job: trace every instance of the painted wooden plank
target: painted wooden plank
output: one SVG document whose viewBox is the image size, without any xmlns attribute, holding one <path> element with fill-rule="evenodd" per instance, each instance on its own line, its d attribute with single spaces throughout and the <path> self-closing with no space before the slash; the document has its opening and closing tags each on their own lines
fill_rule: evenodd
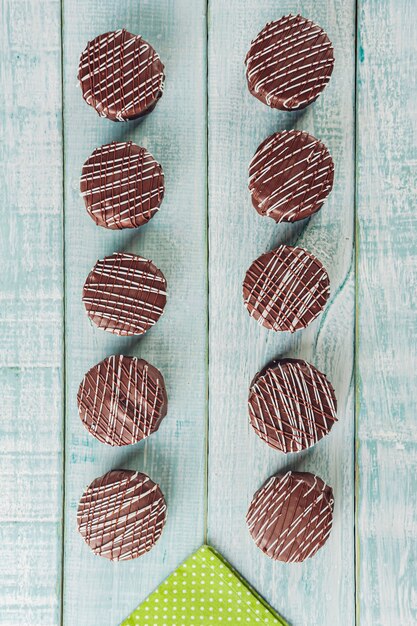
<svg viewBox="0 0 417 626">
<path fill-rule="evenodd" d="M 359 382 L 358 449 L 359 480 L 358 503 L 359 555 L 359 623 L 363 626 L 413 625 L 417 623 L 417 592 L 416 573 L 417 551 L 417 488 L 415 478 L 417 463 L 416 415 L 413 400 L 417 383 L 416 362 L 416 312 L 415 277 L 417 269 L 415 234 L 417 223 L 415 202 L 417 114 L 415 75 L 417 4 L 409 0 L 360 0 L 358 16 L 359 36 L 358 71 L 358 192 L 359 250 L 358 274 L 359 324 L 358 371 Z"/>
<path fill-rule="evenodd" d="M 353 356 L 354 302 L 353 232 L 354 216 L 354 78 L 355 2 L 346 0 L 299 2 L 261 0 L 255 3 L 248 0 L 209 0 L 209 223 L 210 293 L 209 384 L 210 388 L 208 540 L 225 555 L 258 590 L 293 624 L 350 625 L 355 621 L 353 512 L 354 472 Z M 328 437 L 308 452 L 285 457 L 269 448 L 251 431 L 247 411 L 248 386 L 254 374 L 273 358 L 286 354 L 306 358 L 327 374 L 335 386 L 339 408 L 339 422 Z M 251 40 L 267 22 L 297 11 L 324 26 L 335 46 L 336 66 L 329 85 L 316 103 L 300 113 L 279 113 L 270 109 L 248 94 L 244 72 L 244 59 Z M 268 560 L 252 542 L 245 524 L 245 514 L 253 493 L 272 473 L 285 468 L 304 469 L 317 473 L 335 489 L 335 526 L 327 545 L 310 562 L 288 565 Z M 307 130 L 325 142 L 335 161 L 335 187 L 323 209 L 307 223 L 288 226 L 279 225 L 259 216 L 252 207 L 247 186 L 248 164 L 259 143 L 273 131 L 294 127 Z M 307 329 L 292 336 L 275 334 L 257 325 L 243 307 L 241 288 L 246 269 L 257 256 L 283 242 L 298 243 L 318 255 L 330 272 L 331 300 L 324 314 Z"/>
<path fill-rule="evenodd" d="M 0 473 L 2 486 L 0 500 L 0 625 L 30 624 L 34 626 L 54 626 L 59 624 L 61 563 L 62 459 L 61 449 L 63 400 L 62 395 L 63 330 L 62 229 L 61 62 L 60 31 L 60 1 L 50 0 L 41 3 L 36 0 L 1 0 L 0 7 L 2 30 L 0 40 L 0 208 L 2 219 L 0 234 L 0 374 L 1 386 L 0 431 Z"/>
<path fill-rule="evenodd" d="M 203 542 L 204 530 L 207 329 L 206 324 L 206 137 L 205 114 L 206 90 L 206 34 L 205 1 L 172 0 L 131 2 L 64 0 L 65 169 L 67 345 L 66 504 L 64 602 L 64 626 L 117 624 L 165 578 L 172 569 Z M 141 356 L 157 366 L 165 377 L 169 398 L 169 412 L 158 432 L 147 441 L 126 449 L 114 450 L 92 439 L 78 419 L 76 399 L 77 388 L 86 370 L 103 358 L 114 352 Z M 161 486 L 168 503 L 168 520 L 161 539 L 151 552 L 137 560 L 116 564 L 93 555 L 76 532 L 76 510 L 79 498 L 90 480 L 117 466 L 146 471 Z M 76 81 L 78 58 L 87 41 L 98 34 L 121 27 L 141 34 L 156 47 L 166 67 L 166 86 L 164 95 L 153 113 L 141 122 L 118 124 L 102 119 L 84 103 Z M 118 139 L 130 139 L 148 148 L 165 170 L 166 194 L 160 211 L 148 224 L 137 231 L 113 232 L 96 227 L 86 213 L 78 188 L 82 164 L 96 146 Z M 128 250 L 152 259 L 164 272 L 168 282 L 169 298 L 165 313 L 156 326 L 140 339 L 119 338 L 93 328 L 88 321 L 81 300 L 82 283 L 96 260 L 116 250 Z"/>
</svg>

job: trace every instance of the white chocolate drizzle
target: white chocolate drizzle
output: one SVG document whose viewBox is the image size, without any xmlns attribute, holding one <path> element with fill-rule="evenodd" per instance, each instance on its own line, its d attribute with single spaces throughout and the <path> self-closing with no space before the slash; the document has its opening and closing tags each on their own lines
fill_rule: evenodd
<svg viewBox="0 0 417 626">
<path fill-rule="evenodd" d="M 96 224 L 111 229 L 136 228 L 148 222 L 158 210 L 164 196 L 164 177 L 161 166 L 146 149 L 138 146 L 130 142 L 116 142 L 96 148 L 84 165 L 80 182 L 81 193 L 84 199 L 87 210 Z"/>
<path fill-rule="evenodd" d="M 318 477 L 311 474 L 288 471 L 285 475 L 278 475 L 270 477 L 263 487 L 255 494 L 247 514 L 247 524 L 252 537 L 259 548 L 272 559 L 288 562 L 300 562 L 313 556 L 328 538 L 332 525 L 334 500 L 332 489 Z"/>
<path fill-rule="evenodd" d="M 119 446 L 133 444 L 147 437 L 157 430 L 167 410 L 167 399 L 163 377 L 157 369 L 142 359 L 120 355 L 112 355 L 89 370 L 84 377 L 77 395 L 80 418 L 90 433 L 102 442 L 114 446 Z"/>
<path fill-rule="evenodd" d="M 268 23 L 253 41 L 246 57 L 247 78 L 250 91 L 259 99 L 272 107 L 287 110 L 302 109 L 317 98 L 330 79 L 334 64 L 333 47 L 326 34 L 321 27 L 301 16 L 287 15 L 276 21 Z"/>
<path fill-rule="evenodd" d="M 249 314 L 257 320 L 259 324 L 275 331 L 288 331 L 292 332 L 305 327 L 320 314 L 329 296 L 330 292 L 328 275 L 324 267 L 312 254 L 301 248 L 282 245 L 274 250 L 262 255 L 252 263 L 246 274 L 243 286 L 244 303 L 248 310 Z"/>
<path fill-rule="evenodd" d="M 124 253 L 115 253 L 110 256 L 98 261 L 86 280 L 83 291 L 83 301 L 90 319 L 99 327 L 109 332 L 120 335 L 135 335 L 142 334 L 158 321 L 163 312 L 166 301 L 166 282 L 162 273 L 151 261 L 135 255 Z"/>
<path fill-rule="evenodd" d="M 78 76 L 84 99 L 102 116 L 118 121 L 125 121 L 141 115 L 153 107 L 162 94 L 164 82 L 164 67 L 152 46 L 140 37 L 129 33 L 124 28 L 116 31 L 103 34 L 88 43 L 80 58 L 79 71 Z"/>
<path fill-rule="evenodd" d="M 336 400 L 333 388 L 324 374 L 305 361 L 289 359 L 275 362 L 256 377 L 250 388 L 248 405 L 251 424 L 258 436 L 272 447 L 285 453 L 301 451 L 313 445 L 329 432 L 336 420 Z"/>
<path fill-rule="evenodd" d="M 250 164 L 249 171 L 249 188 L 253 203 L 259 213 L 272 218 L 277 222 L 293 222 L 304 218 L 319 210 L 333 186 L 334 165 L 327 148 L 319 141 L 304 131 L 290 130 L 273 134 L 259 146 Z"/>
<path fill-rule="evenodd" d="M 94 553 L 114 561 L 135 559 L 150 550 L 161 535 L 166 516 L 166 504 L 160 488 L 147 475 L 127 470 L 114 470 L 95 480 L 84 493 L 79 504 L 77 518 L 79 532 Z"/>
</svg>

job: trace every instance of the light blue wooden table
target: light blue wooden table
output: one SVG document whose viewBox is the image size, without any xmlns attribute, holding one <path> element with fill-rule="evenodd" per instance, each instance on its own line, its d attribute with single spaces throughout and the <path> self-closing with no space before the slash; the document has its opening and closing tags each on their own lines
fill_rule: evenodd
<svg viewBox="0 0 417 626">
<path fill-rule="evenodd" d="M 417 623 L 417 450 L 415 396 L 417 384 L 417 254 L 416 250 L 417 84 L 417 3 L 410 0 L 78 0 L 0 0 L 2 31 L 0 41 L 0 263 L 0 626 L 115 626 L 166 577 L 168 573 L 205 540 L 215 545 L 293 626 L 411 626 Z M 251 432 L 245 402 L 250 379 L 270 358 L 284 354 L 305 357 L 327 373 L 337 391 L 340 418 L 329 437 L 305 453 L 285 457 L 268 448 Z M 284 114 L 266 108 L 246 91 L 243 60 L 250 41 L 267 21 L 298 11 L 324 26 L 335 46 L 336 66 L 330 84 L 318 101 L 301 113 Z M 140 355 L 161 369 L 166 379 L 171 409 L 158 434 L 130 449 L 112 450 L 90 437 L 77 416 L 76 391 L 86 369 L 113 352 Z M 170 507 L 166 529 L 154 550 L 136 561 L 115 564 L 92 555 L 76 532 L 76 508 L 81 493 L 93 478 L 116 466 L 147 471 L 162 487 Z M 282 227 L 259 217 L 252 208 L 247 188 L 247 165 L 258 144 L 272 131 L 295 127 L 307 130 L 327 143 L 336 164 L 335 188 L 322 210 L 307 223 Z M 253 545 L 245 526 L 245 512 L 253 493 L 271 473 L 286 467 L 315 471 L 335 488 L 335 527 L 325 548 L 303 565 L 272 563 Z M 76 80 L 78 58 L 87 41 L 97 34 L 123 26 L 153 42 L 166 66 L 166 90 L 154 113 L 140 123 L 116 124 L 99 118 L 83 101 Z M 80 166 L 97 145 L 116 139 L 131 139 L 147 147 L 164 166 L 167 192 L 159 215 L 137 232 L 112 232 L 97 228 L 86 214 L 79 192 Z M 324 315 L 296 336 L 275 335 L 252 322 L 241 303 L 241 281 L 252 259 L 281 242 L 299 243 L 318 255 L 330 272 L 332 296 Z M 91 327 L 80 300 L 83 281 L 97 258 L 122 249 L 152 258 L 167 275 L 170 301 L 161 322 L 142 339 L 123 340 Z"/>
</svg>

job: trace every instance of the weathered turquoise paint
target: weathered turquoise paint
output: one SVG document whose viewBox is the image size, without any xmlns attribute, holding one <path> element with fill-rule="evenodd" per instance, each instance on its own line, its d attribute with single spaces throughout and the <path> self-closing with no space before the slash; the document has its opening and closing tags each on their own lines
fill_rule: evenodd
<svg viewBox="0 0 417 626">
<path fill-rule="evenodd" d="M 66 284 L 66 345 L 67 367 L 65 560 L 64 569 L 64 605 L 63 618 L 65 626 L 117 624 L 181 562 L 204 541 L 205 448 L 206 418 L 206 145 L 206 78 L 205 51 L 206 43 L 205 2 L 182 0 L 155 2 L 116 2 L 64 0 L 65 231 L 67 279 Z M 77 388 L 86 370 L 104 357 L 115 352 L 139 356 L 156 365 L 165 377 L 169 401 L 169 412 L 158 432 L 145 442 L 123 449 L 113 449 L 93 439 L 84 428 L 78 416 L 76 398 Z M 82 492 L 93 478 L 116 467 L 137 469 L 147 473 L 160 484 L 168 502 L 168 519 L 161 539 L 151 552 L 137 560 L 115 564 L 93 555 L 76 531 L 76 508 Z M 101 118 L 83 100 L 76 80 L 79 56 L 88 41 L 98 34 L 121 27 L 139 33 L 154 45 L 165 65 L 166 83 L 164 94 L 153 113 L 141 122 L 115 123 Z M 88 216 L 79 193 L 79 178 L 83 162 L 95 147 L 112 140 L 130 139 L 147 148 L 164 167 L 166 192 L 160 211 L 148 224 L 137 231 L 107 231 L 96 226 Z M 81 299 L 83 282 L 96 260 L 116 250 L 126 250 L 152 259 L 165 274 L 168 285 L 168 301 L 163 318 L 142 338 L 121 338 L 97 329 L 89 323 Z"/>
<path fill-rule="evenodd" d="M 0 7 L 2 28 L 0 38 L 0 316 L 0 625 L 29 624 L 39 626 L 59 623 L 60 607 L 60 584 L 62 481 L 62 383 L 63 335 L 62 296 L 63 279 L 62 236 L 61 84 L 60 59 L 60 5 L 58 0 L 46 2 L 1 0 Z"/>
<path fill-rule="evenodd" d="M 289 2 L 238 0 L 210 0 L 209 67 L 209 191 L 210 279 L 210 410 L 208 540 L 294 625 L 351 625 L 355 619 L 353 504 L 354 487 L 353 338 L 354 314 L 354 80 L 355 2 L 323 1 Z M 339 421 L 327 438 L 305 453 L 287 457 L 267 447 L 254 433 L 248 423 L 247 403 L 248 387 L 253 376 L 273 358 L 284 354 L 306 358 L 327 374 L 336 387 Z M 336 62 L 331 81 L 315 104 L 298 113 L 279 113 L 262 104 L 248 93 L 244 71 L 244 59 L 251 40 L 268 21 L 297 11 L 323 25 L 334 45 Z M 273 472 L 288 467 L 316 472 L 335 489 L 335 517 L 333 530 L 327 545 L 313 559 L 302 564 L 279 564 L 266 559 L 251 540 L 245 524 L 245 514 L 253 494 Z M 335 186 L 321 211 L 307 222 L 296 225 L 276 225 L 272 220 L 260 217 L 253 208 L 247 187 L 248 165 L 259 143 L 272 132 L 295 127 L 309 131 L 327 145 L 335 162 Z M 315 253 L 329 270 L 331 283 L 331 299 L 323 315 L 307 329 L 294 335 L 273 333 L 259 326 L 248 315 L 242 301 L 242 283 L 246 269 L 257 256 L 283 242 L 297 243 Z"/>
<path fill-rule="evenodd" d="M 358 515 L 358 624 L 373 626 L 397 624 L 411 626 L 417 623 L 417 450 L 415 397 L 417 382 L 416 279 L 417 265 L 416 242 L 416 203 L 417 127 L 416 74 L 417 40 L 416 36 L 417 4 L 411 0 L 359 0 L 359 43 L 364 52 L 358 63 L 358 90 L 357 203 L 359 239 L 358 279 L 359 329 L 358 362 Z"/>
<path fill-rule="evenodd" d="M 1 0 L 3 29 L 0 64 L 1 157 L 0 306 L 0 480 L 0 625 L 63 626 L 117 624 L 206 538 L 294 625 L 410 626 L 416 623 L 416 490 L 414 479 L 417 457 L 413 404 L 415 386 L 415 196 L 416 134 L 415 75 L 417 6 L 410 0 L 358 0 L 357 74 L 355 83 L 355 1 L 222 0 L 62 1 L 62 39 L 59 1 Z M 245 408 L 249 380 L 271 357 L 285 354 L 306 357 L 328 374 L 337 390 L 340 420 L 328 438 L 306 453 L 285 458 L 266 447 L 250 430 Z M 243 60 L 250 41 L 266 22 L 290 12 L 301 12 L 324 26 L 335 45 L 336 67 L 329 85 L 316 103 L 301 113 L 283 114 L 267 109 L 246 90 Z M 76 390 L 86 369 L 112 352 L 140 355 L 159 366 L 167 380 L 170 411 L 158 434 L 131 449 L 113 450 L 90 438 L 77 416 Z M 92 555 L 76 532 L 76 506 L 83 489 L 93 478 L 116 466 L 144 470 L 160 483 L 168 499 L 169 521 L 160 542 L 148 555 L 130 563 L 113 564 Z M 288 466 L 316 471 L 335 488 L 335 526 L 327 546 L 309 563 L 285 566 L 269 561 L 252 545 L 243 520 L 253 491 L 273 472 Z M 304 225 L 276 226 L 253 211 L 246 187 L 248 163 L 259 142 L 272 131 L 294 127 L 306 129 L 327 143 L 336 164 L 335 188 L 321 212 Z M 166 92 L 152 115 L 140 123 L 117 124 L 101 119 L 83 101 L 76 82 L 78 56 L 89 38 L 123 25 L 153 42 L 166 65 Z M 241 303 L 241 284 L 246 268 L 257 255 L 283 241 L 300 243 L 318 255 L 331 273 L 332 299 L 324 314 L 311 327 L 291 337 L 274 335 L 254 324 Z M 167 194 L 158 216 L 137 232 L 116 233 L 97 228 L 87 216 L 77 187 L 82 164 L 96 145 L 126 137 L 146 146 L 165 167 Z M 169 300 L 164 317 L 139 341 L 114 337 L 90 326 L 81 302 L 82 282 L 97 259 L 116 250 L 130 250 L 151 257 L 168 276 Z M 66 309 L 65 534 L 61 561 L 63 378 L 63 295 Z M 356 425 L 354 417 L 354 340 L 355 264 L 353 252 L 356 224 L 357 244 Z M 63 173 L 65 216 L 65 295 L 63 280 Z M 64 125 L 61 129 L 61 59 L 63 67 Z M 209 456 L 205 452 L 209 416 Z"/>
</svg>

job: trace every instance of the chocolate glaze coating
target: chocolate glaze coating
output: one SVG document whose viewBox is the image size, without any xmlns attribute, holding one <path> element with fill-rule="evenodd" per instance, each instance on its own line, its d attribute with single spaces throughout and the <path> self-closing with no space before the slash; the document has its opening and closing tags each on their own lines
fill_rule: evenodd
<svg viewBox="0 0 417 626">
<path fill-rule="evenodd" d="M 155 214 L 161 205 L 164 194 L 164 178 L 162 167 L 146 149 L 130 142 L 114 142 L 95 149 L 83 166 L 80 187 L 87 211 L 97 225 L 110 229 L 136 228 L 148 222 Z"/>
<path fill-rule="evenodd" d="M 166 302 L 166 281 L 163 274 L 151 261 L 132 254 L 120 253 L 115 253 L 110 256 L 98 261 L 88 276 L 84 285 L 82 298 L 88 315 L 95 325 L 109 332 L 119 335 L 139 335 L 145 333 L 150 327 L 156 323 L 163 312 Z"/>
<path fill-rule="evenodd" d="M 334 163 L 325 145 L 306 132 L 297 130 L 290 130 L 273 134 L 260 144 L 250 164 L 249 171 L 249 187 L 253 205 L 260 215 L 270 217 L 277 222 L 294 222 L 308 217 L 319 210 L 332 188 L 334 176 Z"/>
<path fill-rule="evenodd" d="M 256 375 L 251 384 L 248 402 L 250 422 L 258 436 L 270 446 L 285 453 L 301 451 L 312 446 L 328 433 L 337 419 L 336 414 L 337 405 L 334 390 L 325 375 L 304 360 L 296 359 L 282 359 L 273 362 Z"/>
<path fill-rule="evenodd" d="M 332 527 L 334 498 L 332 489 L 322 481 L 322 479 L 309 473 L 290 472 L 270 477 L 261 489 L 255 493 L 247 513 L 246 519 L 250 533 L 257 546 L 270 558 L 285 562 L 301 562 L 315 555 L 327 540 Z"/>
<path fill-rule="evenodd" d="M 288 331 L 292 332 L 305 327 L 318 316 L 323 309 L 328 298 L 330 291 L 328 274 L 323 266 L 312 254 L 301 248 L 282 245 L 277 248 L 262 255 L 254 261 L 247 271 L 243 285 L 243 293 L 244 303 L 251 317 L 255 318 L 259 324 L 275 331 Z"/>
<path fill-rule="evenodd" d="M 89 432 L 101 442 L 114 446 L 122 446 L 136 443 L 147 437 L 158 429 L 167 412 L 167 396 L 163 377 L 159 370 L 145 361 L 136 357 L 113 355 L 94 366 L 85 375 L 79 389 L 77 397 L 80 418 Z"/>
<path fill-rule="evenodd" d="M 134 559 L 149 551 L 160 537 L 166 518 L 166 505 L 164 497 L 158 485 L 145 474 L 128 470 L 113 470 L 94 480 L 83 494 L 79 503 L 77 515 L 78 530 L 94 553 L 114 561 Z"/>
<path fill-rule="evenodd" d="M 273 108 L 284 110 L 302 109 L 312 102 L 315 101 L 329 81 L 334 65 L 333 47 L 326 33 L 317 25 L 301 16 L 289 15 L 267 24 L 252 42 L 246 57 L 246 72 L 249 91 L 258 99 Z"/>
<path fill-rule="evenodd" d="M 152 111 L 163 92 L 164 78 L 164 66 L 152 46 L 141 37 L 130 33 L 124 29 L 101 34 L 88 43 L 80 58 L 78 76 L 84 100 L 95 109 L 99 115 L 114 121 L 126 121 L 138 118 Z"/>
</svg>

